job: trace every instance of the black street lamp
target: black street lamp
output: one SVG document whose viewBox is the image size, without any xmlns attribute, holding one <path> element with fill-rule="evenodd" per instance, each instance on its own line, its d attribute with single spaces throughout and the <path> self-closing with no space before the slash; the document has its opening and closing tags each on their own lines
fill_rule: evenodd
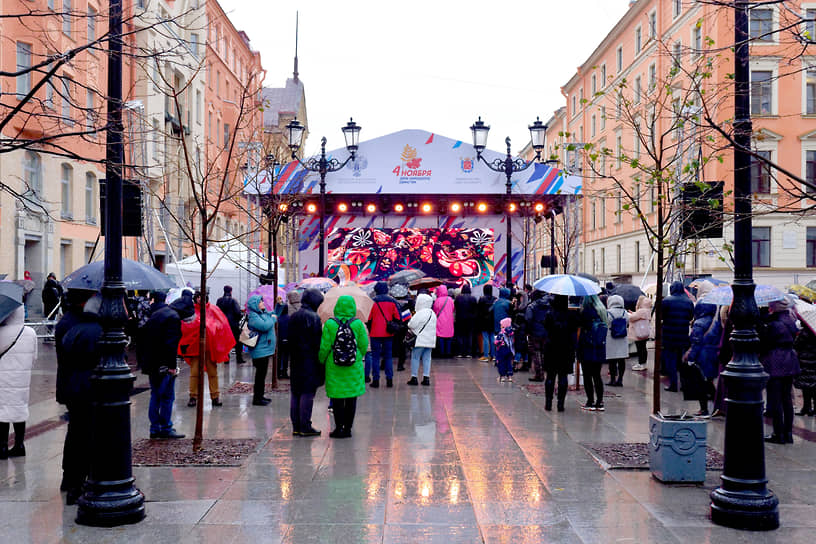
<svg viewBox="0 0 816 544">
<path fill-rule="evenodd" d="M 506 260 L 505 264 L 506 282 L 508 286 L 512 283 L 512 242 L 511 215 L 514 210 L 514 205 L 512 201 L 512 185 L 511 178 L 514 173 L 524 171 L 541 158 L 541 153 L 545 147 L 545 143 L 547 126 L 538 119 L 528 127 L 531 135 L 532 146 L 536 154 L 535 158 L 528 162 L 520 158 L 513 159 L 511 152 L 511 141 L 508 136 L 505 141 L 507 149 L 505 159 L 497 158 L 490 162 L 483 157 L 482 153 L 486 147 L 487 138 L 490 127 L 484 124 L 480 118 L 470 127 L 473 138 L 473 146 L 477 154 L 477 160 L 480 160 L 493 171 L 506 174 Z M 556 161 L 541 161 L 545 163 Z"/>
<path fill-rule="evenodd" d="M 321 138 L 321 153 L 319 157 L 313 157 L 303 161 L 297 157 L 297 151 L 301 146 L 303 134 L 305 127 L 296 119 L 295 119 L 287 125 L 289 144 L 293 158 L 306 170 L 319 173 L 320 179 L 319 241 L 320 245 L 319 256 L 319 270 L 321 275 L 325 273 L 325 232 L 326 184 L 325 179 L 327 173 L 337 171 L 343 168 L 349 161 L 354 160 L 359 143 L 359 135 L 361 128 L 351 119 L 342 129 L 347 149 L 350 154 L 345 161 L 341 162 L 335 158 L 327 159 L 326 154 L 326 145 L 327 141 L 325 137 Z"/>
<path fill-rule="evenodd" d="M 126 335 L 123 328 L 127 318 L 125 303 L 126 292 L 122 274 L 122 172 L 124 161 L 122 110 L 122 0 L 110 0 L 109 9 L 108 97 L 107 105 L 108 117 L 106 136 L 106 172 L 104 282 L 102 288 L 101 322 L 103 334 L 98 344 L 101 354 L 100 361 L 91 378 L 92 422 L 92 435 L 89 449 L 90 470 L 84 493 L 78 501 L 77 524 L 107 527 L 139 522 L 145 517 L 144 495 L 136 488 L 132 471 L 130 409 L 130 394 L 135 378 L 125 360 Z"/>
<path fill-rule="evenodd" d="M 768 378 L 757 356 L 759 341 L 755 327 L 759 314 L 754 297 L 755 285 L 752 277 L 750 159 L 751 133 L 749 86 L 749 67 L 748 0 L 736 0 L 735 5 L 735 75 L 734 158 L 734 264 L 733 301 L 729 315 L 735 327 L 730 338 L 733 350 L 733 357 L 722 374 L 725 380 L 727 414 L 725 423 L 724 464 L 720 487 L 711 493 L 710 515 L 713 523 L 735 528 L 753 530 L 770 530 L 779 527 L 778 498 L 768 489 L 765 471 L 763 405 L 762 391 Z"/>
</svg>

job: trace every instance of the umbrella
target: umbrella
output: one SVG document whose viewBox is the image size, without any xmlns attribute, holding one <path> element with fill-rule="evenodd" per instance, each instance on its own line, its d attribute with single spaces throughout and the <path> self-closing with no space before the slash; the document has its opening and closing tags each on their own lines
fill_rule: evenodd
<svg viewBox="0 0 816 544">
<path fill-rule="evenodd" d="M 800 300 L 796 300 L 794 303 L 794 309 L 801 322 L 807 326 L 816 335 L 816 306 Z"/>
<path fill-rule="evenodd" d="M 389 286 L 392 286 L 396 284 L 404 284 L 406 285 L 415 280 L 426 277 L 426 274 L 421 269 L 409 268 L 407 269 L 401 270 L 389 276 L 388 281 Z"/>
<path fill-rule="evenodd" d="M 656 289 L 657 285 L 655 282 L 644 287 L 643 291 L 644 291 L 646 295 L 653 299 L 656 295 Z M 664 281 L 663 288 L 663 298 L 669 297 L 670 292 L 670 283 Z M 684 288 L 685 293 L 693 302 L 696 298 L 687 290 L 689 289 Z"/>
<path fill-rule="evenodd" d="M 593 275 L 592 275 L 588 273 L 581 272 L 576 274 L 578 276 L 582 278 L 587 279 L 596 283 L 599 285 L 601 284 L 599 279 Z"/>
<path fill-rule="evenodd" d="M 347 295 L 351 296 L 354 300 L 357 308 L 356 317 L 365 322 L 369 320 L 369 315 L 373 307 L 374 303 L 373 299 L 359 286 L 355 284 L 345 284 L 347 285 L 330 288 L 325 294 L 324 299 L 318 309 L 318 314 L 324 323 L 330 318 L 334 316 L 334 311 L 337 301 L 340 296 Z"/>
<path fill-rule="evenodd" d="M 766 306 L 771 302 L 781 300 L 785 297 L 785 293 L 775 286 L 762 284 L 756 286 L 754 296 L 757 306 Z M 727 306 L 731 304 L 733 300 L 733 292 L 730 285 L 717 287 L 713 290 L 703 297 L 700 301 L 705 303 L 714 304 L 720 306 Z"/>
<path fill-rule="evenodd" d="M 334 280 L 324 277 L 312 277 L 301 280 L 296 286 L 303 289 L 316 289 L 325 294 L 330 289 L 338 285 Z"/>
<path fill-rule="evenodd" d="M 811 280 L 806 284 L 804 285 L 808 288 L 814 290 L 816 290 L 816 280 Z"/>
<path fill-rule="evenodd" d="M 538 290 L 550 293 L 571 296 L 585 296 L 597 294 L 601 292 L 599 285 L 586 278 L 573 275 L 560 274 L 547 276 L 538 280 L 534 284 L 534 288 Z"/>
<path fill-rule="evenodd" d="M 623 299 L 625 308 L 632 311 L 635 311 L 638 298 L 646 294 L 637 286 L 632 284 L 618 284 L 609 295 L 620 295 Z"/>
<path fill-rule="evenodd" d="M 6 281 L 0 281 L 0 323 L 4 322 L 18 307 L 22 306 L 23 287 L 15 283 Z"/>
<path fill-rule="evenodd" d="M 35 281 L 27 279 L 23 279 L 21 280 L 14 280 L 14 283 L 22 287 L 25 294 L 27 294 L 33 291 L 35 287 Z"/>
<path fill-rule="evenodd" d="M 405 298 L 409 295 L 408 289 L 408 285 L 399 283 L 392 286 L 389 290 L 389 295 L 397 299 Z"/>
<path fill-rule="evenodd" d="M 800 298 L 807 302 L 812 303 L 816 301 L 816 291 L 803 285 L 798 285 L 797 284 L 789 286 L 788 291 L 791 293 L 795 294 Z"/>
<path fill-rule="evenodd" d="M 698 283 L 706 281 L 709 282 L 716 287 L 724 285 L 729 285 L 729 282 L 719 279 L 712 277 L 706 277 L 698 278 L 693 281 L 689 284 L 689 287 L 698 287 Z"/>
<path fill-rule="evenodd" d="M 409 283 L 409 287 L 413 290 L 417 290 L 426 288 L 429 289 L 439 286 L 445 283 L 440 279 L 432 277 L 423 277 L 414 280 Z"/>
<path fill-rule="evenodd" d="M 176 286 L 171 278 L 153 267 L 133 260 L 122 258 L 122 279 L 127 291 L 144 290 L 167 290 Z M 73 289 L 100 290 L 104 280 L 104 261 L 98 261 L 80 267 L 67 276 L 62 283 L 64 289 Z"/>
<path fill-rule="evenodd" d="M 265 305 L 268 311 L 273 311 L 276 307 L 276 302 L 274 296 L 274 285 L 266 284 L 256 288 L 248 294 L 247 301 L 248 302 L 249 297 L 256 295 L 260 295 L 263 299 Z M 278 290 L 278 296 L 283 296 L 284 294 L 283 290 L 279 287 Z"/>
</svg>

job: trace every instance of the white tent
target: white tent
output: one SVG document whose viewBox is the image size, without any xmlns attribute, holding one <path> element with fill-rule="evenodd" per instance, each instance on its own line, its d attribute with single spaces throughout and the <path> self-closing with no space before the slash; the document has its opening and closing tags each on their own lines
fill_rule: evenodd
<svg viewBox="0 0 816 544">
<path fill-rule="evenodd" d="M 266 261 L 265 257 L 238 241 L 231 241 L 222 243 L 212 243 L 207 249 L 207 267 L 208 273 L 207 284 L 210 295 L 210 301 L 213 302 L 222 295 L 224 285 L 230 285 L 233 289 L 233 296 L 241 306 L 245 304 L 248 292 L 259 285 L 258 276 L 266 273 Z M 167 266 L 166 273 L 172 277 L 178 285 L 184 285 L 199 286 L 201 267 L 197 257 L 193 255 L 180 260 L 177 264 L 171 264 Z M 285 283 L 285 269 L 278 269 L 278 284 L 282 287 Z"/>
</svg>

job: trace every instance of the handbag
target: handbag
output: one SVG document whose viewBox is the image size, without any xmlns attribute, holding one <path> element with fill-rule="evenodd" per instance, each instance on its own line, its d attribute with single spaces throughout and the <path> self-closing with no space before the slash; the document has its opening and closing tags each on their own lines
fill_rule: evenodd
<svg viewBox="0 0 816 544">
<path fill-rule="evenodd" d="M 239 341 L 242 344 L 250 348 L 255 347 L 257 344 L 259 333 L 256 331 L 250 329 L 248 325 L 248 321 L 245 317 L 241 322 Z"/>
<path fill-rule="evenodd" d="M 430 321 L 431 317 L 430 315 L 428 319 L 419 331 L 418 333 L 415 333 L 409 329 L 407 331 L 405 335 L 404 344 L 406 348 L 413 349 L 415 345 L 418 335 L 421 334 L 424 329 Z"/>
<path fill-rule="evenodd" d="M 392 319 L 390 320 L 386 320 L 386 332 L 394 335 L 399 333 L 403 331 L 406 327 L 405 323 L 401 320 L 396 320 Z M 386 319 L 381 307 L 377 302 L 375 304 L 384 320 Z"/>
</svg>

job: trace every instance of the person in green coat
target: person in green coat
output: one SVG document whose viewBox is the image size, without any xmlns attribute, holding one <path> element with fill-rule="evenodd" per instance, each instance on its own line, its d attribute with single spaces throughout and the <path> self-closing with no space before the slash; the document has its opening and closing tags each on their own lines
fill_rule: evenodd
<svg viewBox="0 0 816 544">
<path fill-rule="evenodd" d="M 319 362 L 325 365 L 325 384 L 327 397 L 331 398 L 336 427 L 329 435 L 333 438 L 351 438 L 351 430 L 356 410 L 356 398 L 365 393 L 364 370 L 363 362 L 369 342 L 367 328 L 361 320 L 355 318 L 356 304 L 351 296 L 345 295 L 338 298 L 334 311 L 334 319 L 329 319 L 323 327 L 319 353 Z M 356 361 L 350 366 L 339 366 L 334 363 L 333 347 L 340 323 L 351 320 L 349 325 L 356 339 Z"/>
</svg>

